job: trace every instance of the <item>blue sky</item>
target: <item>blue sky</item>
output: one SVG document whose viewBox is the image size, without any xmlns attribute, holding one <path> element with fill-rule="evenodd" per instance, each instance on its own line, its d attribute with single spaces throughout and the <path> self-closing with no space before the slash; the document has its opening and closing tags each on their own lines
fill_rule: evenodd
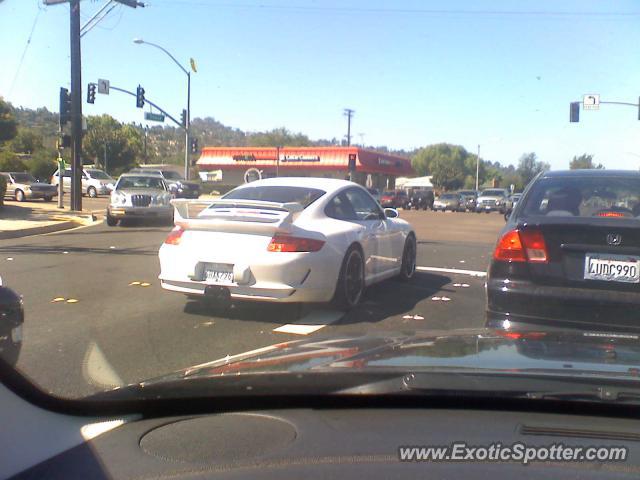
<svg viewBox="0 0 640 480">
<path fill-rule="evenodd" d="M 640 28 L 640 4 L 636 1 L 514 1 L 326 0 L 150 0 L 148 9 L 119 6 L 83 39 L 83 84 L 105 77 L 114 85 L 133 90 L 142 83 L 149 98 L 177 116 L 186 103 L 186 77 L 162 52 L 145 45 L 134 45 L 134 36 L 163 45 L 186 65 L 192 56 L 198 63 L 198 72 L 192 75 L 192 117 L 212 116 L 227 125 L 253 132 L 282 126 L 315 138 L 340 138 L 346 133 L 345 106 L 356 110 L 353 124 L 354 142 L 359 143 L 363 132 L 365 143 L 407 149 L 443 141 L 464 145 L 471 152 L 481 145 L 481 157 L 507 164 L 516 163 L 521 153 L 533 151 L 555 168 L 565 168 L 573 155 L 588 152 L 608 168 L 638 168 L 640 164 L 640 121 L 634 108 L 602 105 L 600 112 L 581 112 L 580 124 L 568 123 L 568 103 L 590 93 L 599 93 L 603 100 L 637 101 L 640 94 Z M 69 85 L 69 14 L 67 5 L 43 7 L 41 0 L 0 0 L 0 94 L 17 106 L 57 108 L 58 88 Z M 134 98 L 114 93 L 107 97 L 98 95 L 95 105 L 83 105 L 85 115 L 108 113 L 122 121 L 144 122 Z M 89 18 L 105 1 L 83 0 L 83 21 Z M 20 61 L 36 17 L 35 28 L 21 67 Z"/>
</svg>

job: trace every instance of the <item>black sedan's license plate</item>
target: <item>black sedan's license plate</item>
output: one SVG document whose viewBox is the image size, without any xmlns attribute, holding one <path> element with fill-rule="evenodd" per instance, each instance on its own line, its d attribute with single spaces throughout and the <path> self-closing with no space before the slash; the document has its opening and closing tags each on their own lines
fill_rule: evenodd
<svg viewBox="0 0 640 480">
<path fill-rule="evenodd" d="M 618 282 L 631 283 L 640 283 L 640 257 L 622 255 L 586 253 L 585 262 L 584 278 L 587 280 L 594 280 Z"/>
</svg>

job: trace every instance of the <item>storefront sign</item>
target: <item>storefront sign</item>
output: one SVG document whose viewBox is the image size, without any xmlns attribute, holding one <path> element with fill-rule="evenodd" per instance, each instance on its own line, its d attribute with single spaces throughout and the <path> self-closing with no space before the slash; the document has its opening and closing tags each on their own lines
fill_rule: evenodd
<svg viewBox="0 0 640 480">
<path fill-rule="evenodd" d="M 306 156 L 302 155 L 298 156 L 292 155 L 286 155 L 281 158 L 280 162 L 320 162 L 320 156 Z"/>
<path fill-rule="evenodd" d="M 256 159 L 254 155 L 250 154 L 248 155 L 233 155 L 233 157 L 232 157 L 234 161 L 256 161 Z"/>
</svg>

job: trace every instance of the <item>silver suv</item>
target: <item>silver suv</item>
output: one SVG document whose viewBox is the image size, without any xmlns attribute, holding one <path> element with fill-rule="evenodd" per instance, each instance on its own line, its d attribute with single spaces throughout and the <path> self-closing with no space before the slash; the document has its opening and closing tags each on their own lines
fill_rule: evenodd
<svg viewBox="0 0 640 480">
<path fill-rule="evenodd" d="M 477 198 L 476 207 L 476 212 L 479 213 L 483 211 L 489 213 L 492 211 L 498 211 L 502 214 L 505 213 L 507 206 L 507 199 L 509 194 L 508 190 L 504 189 L 493 188 L 482 191 Z"/>
<path fill-rule="evenodd" d="M 153 218 L 173 223 L 173 207 L 170 203 L 172 195 L 167 184 L 161 176 L 146 173 L 134 174 L 129 173 L 120 176 L 111 195 L 110 203 L 107 209 L 106 219 L 107 225 L 112 226 L 127 219 L 136 218 L 148 219 Z"/>
</svg>

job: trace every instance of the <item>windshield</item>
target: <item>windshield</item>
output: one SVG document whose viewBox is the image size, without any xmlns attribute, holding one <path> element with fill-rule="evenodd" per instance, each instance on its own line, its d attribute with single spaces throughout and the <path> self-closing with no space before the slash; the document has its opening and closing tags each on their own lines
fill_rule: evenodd
<svg viewBox="0 0 640 480">
<path fill-rule="evenodd" d="M 100 170 L 87 170 L 87 172 L 91 178 L 101 180 L 112 180 L 114 179 L 102 171 Z"/>
<path fill-rule="evenodd" d="M 163 171 L 162 174 L 166 179 L 173 180 L 182 180 L 183 178 L 179 173 L 172 171 Z"/>
<path fill-rule="evenodd" d="M 164 189 L 164 185 L 162 179 L 158 177 L 144 176 L 128 176 L 120 178 L 116 186 L 116 190 L 133 189 Z"/>
<path fill-rule="evenodd" d="M 545 0 L 0 0 L 0 170 L 17 182 L 0 177 L 0 278 L 20 299 L 4 309 L 0 290 L 0 356 L 44 392 L 65 399 L 104 394 L 107 401 L 127 392 L 152 403 L 197 385 L 203 398 L 224 393 L 256 395 L 256 411 L 267 385 L 284 395 L 293 381 L 312 398 L 341 375 L 350 375 L 335 392 L 371 392 L 358 384 L 367 374 L 392 373 L 394 386 L 407 387 L 403 376 L 441 367 L 446 390 L 451 368 L 503 379 L 501 387 L 475 377 L 462 386 L 495 389 L 490 398 L 504 397 L 515 384 L 506 378 L 540 374 L 540 390 L 554 377 L 555 391 L 591 377 L 595 389 L 619 382 L 640 388 L 640 339 L 614 335 L 640 336 L 640 58 L 640 1 Z M 159 390 L 145 397 L 150 379 Z"/>
<path fill-rule="evenodd" d="M 505 194 L 504 190 L 486 190 L 482 192 L 481 191 L 480 196 L 505 196 Z"/>
<path fill-rule="evenodd" d="M 11 174 L 13 178 L 16 183 L 29 183 L 36 182 L 36 181 L 35 177 L 30 174 L 26 173 L 15 173 Z"/>
</svg>

